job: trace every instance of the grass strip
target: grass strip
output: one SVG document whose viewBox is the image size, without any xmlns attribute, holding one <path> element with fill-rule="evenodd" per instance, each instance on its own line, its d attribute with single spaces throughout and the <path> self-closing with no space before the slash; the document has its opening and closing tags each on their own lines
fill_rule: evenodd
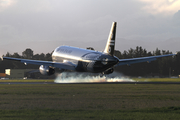
<svg viewBox="0 0 180 120">
<path fill-rule="evenodd" d="M 13 119 L 12 120 L 16 119 L 21 120 L 27 119 L 25 120 L 31 120 L 35 119 L 42 120 L 47 120 L 52 119 L 50 120 L 60 119 L 73 120 L 71 119 L 80 120 L 92 120 L 90 119 L 97 120 L 132 120 L 130 119 L 137 120 L 142 120 L 146 119 L 151 120 L 167 120 L 171 119 L 175 120 L 179 120 L 180 116 L 179 111 L 180 113 L 180 111 L 179 107 L 169 107 L 165 108 L 157 108 L 147 109 L 127 110 L 68 110 L 48 109 L 41 109 L 25 110 L 27 109 L 19 110 L 0 110 L 0 115 L 1 113 L 0 119 L 9 120 Z"/>
<path fill-rule="evenodd" d="M 175 120 L 180 118 L 180 85 L 178 84 L 128 84 L 32 84 L 0 84 L 0 119 L 17 120 L 25 119 L 30 120 L 37 119 L 42 120 L 51 119 L 65 119 L 69 120 L 76 119 L 85 119 L 89 120 L 93 119 L 97 120 L 101 119 L 116 120 L 126 119 L 131 120 L 131 119 L 135 120 L 152 119 L 166 120 L 171 119 Z"/>
<path fill-rule="evenodd" d="M 180 78 L 131 78 L 135 81 L 142 82 L 180 82 Z"/>
<path fill-rule="evenodd" d="M 54 82 L 54 80 L 52 79 L 24 79 L 26 80 L 22 79 L 10 79 L 8 80 L 0 80 L 0 82 Z"/>
</svg>

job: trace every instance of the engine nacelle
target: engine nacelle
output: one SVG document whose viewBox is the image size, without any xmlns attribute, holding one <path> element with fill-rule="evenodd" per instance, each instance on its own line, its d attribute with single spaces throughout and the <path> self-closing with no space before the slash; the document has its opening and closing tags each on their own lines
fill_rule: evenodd
<svg viewBox="0 0 180 120">
<path fill-rule="evenodd" d="M 49 76 L 54 74 L 55 72 L 56 71 L 52 68 L 51 68 L 48 66 L 41 65 L 39 68 L 40 73 L 44 75 L 49 75 Z"/>
<path fill-rule="evenodd" d="M 103 74 L 109 74 L 113 73 L 114 69 L 112 68 L 110 69 L 106 70 L 108 71 L 103 72 Z"/>
</svg>

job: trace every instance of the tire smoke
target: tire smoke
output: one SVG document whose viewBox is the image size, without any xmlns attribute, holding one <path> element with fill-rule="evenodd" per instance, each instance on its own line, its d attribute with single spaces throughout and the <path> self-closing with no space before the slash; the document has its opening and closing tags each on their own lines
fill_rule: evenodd
<svg viewBox="0 0 180 120">
<path fill-rule="evenodd" d="M 57 83 L 87 83 L 102 82 L 133 82 L 135 81 L 129 78 L 124 76 L 120 73 L 115 72 L 109 75 L 108 75 L 101 77 L 100 74 L 92 73 L 85 73 L 69 72 L 64 72 L 60 74 L 59 74 L 55 80 L 54 82 Z"/>
</svg>

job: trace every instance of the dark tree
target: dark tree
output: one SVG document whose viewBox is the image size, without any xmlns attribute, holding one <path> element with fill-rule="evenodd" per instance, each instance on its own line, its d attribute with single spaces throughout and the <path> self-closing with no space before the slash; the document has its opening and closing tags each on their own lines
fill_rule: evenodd
<svg viewBox="0 0 180 120">
<path fill-rule="evenodd" d="M 5 56 L 7 57 L 11 57 L 12 56 L 8 51 Z"/>
<path fill-rule="evenodd" d="M 23 58 L 30 59 L 34 58 L 33 57 L 33 51 L 29 48 L 28 48 L 23 52 L 22 53 Z"/>
<path fill-rule="evenodd" d="M 44 60 L 48 61 L 52 61 L 52 57 L 50 56 L 53 56 L 49 53 L 48 52 L 45 56 L 46 59 Z"/>
<path fill-rule="evenodd" d="M 14 53 L 13 56 L 13 57 L 17 58 L 21 58 L 21 57 L 18 53 Z"/>
<path fill-rule="evenodd" d="M 114 50 L 114 55 L 120 59 L 122 59 L 122 56 L 120 51 L 118 50 Z"/>
</svg>

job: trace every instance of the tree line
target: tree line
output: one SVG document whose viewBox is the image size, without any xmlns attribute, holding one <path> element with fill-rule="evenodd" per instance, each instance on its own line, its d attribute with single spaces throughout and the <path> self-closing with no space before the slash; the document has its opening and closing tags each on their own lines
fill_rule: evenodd
<svg viewBox="0 0 180 120">
<path fill-rule="evenodd" d="M 135 76 L 147 76 L 145 77 L 152 76 L 158 76 L 162 77 L 175 76 L 180 75 L 180 53 L 177 53 L 177 55 L 172 57 L 173 56 L 167 57 L 159 58 L 155 61 L 153 61 L 149 63 L 139 63 L 133 64 L 129 66 L 126 65 L 117 67 L 116 70 L 126 75 Z M 130 49 L 121 53 L 120 51 L 115 51 L 115 54 L 118 58 L 123 59 L 132 58 L 143 57 L 159 55 L 171 54 L 173 53 L 168 50 L 159 50 L 158 48 L 154 51 L 153 52 L 149 52 L 145 49 L 144 49 L 140 46 L 138 46 L 134 49 L 130 48 Z"/>
<path fill-rule="evenodd" d="M 21 55 L 16 52 L 12 54 L 8 53 L 10 52 L 5 53 L 7 54 L 2 56 L 9 57 L 19 58 L 28 59 L 37 60 L 52 61 L 51 54 L 52 53 L 43 54 L 45 53 L 38 54 L 34 54 L 33 50 L 29 48 L 26 49 L 26 50 L 22 52 L 22 55 Z M 26 65 L 23 63 L 17 61 L 5 60 L 4 61 L 0 60 L 0 73 L 4 73 L 5 71 L 5 69 L 39 69 L 39 66 L 38 65 L 34 65 L 30 64 Z"/>
<path fill-rule="evenodd" d="M 133 76 L 161 76 L 166 77 L 172 75 L 172 76 L 176 76 L 180 74 L 180 54 L 178 53 L 177 55 L 173 57 L 169 57 L 159 58 L 155 61 L 153 61 L 149 63 L 139 63 L 133 64 L 129 66 L 125 65 L 115 68 L 115 72 L 116 71 L 120 72 L 126 75 Z M 140 57 L 144 57 L 157 55 L 172 54 L 172 52 L 164 50 L 159 50 L 158 47 L 155 51 L 151 52 L 144 49 L 140 46 L 137 46 L 135 49 L 131 48 L 129 50 L 125 50 L 122 52 L 118 51 L 120 50 L 115 50 L 115 56 L 116 56 L 120 59 L 135 58 Z M 34 51 L 29 48 L 22 52 L 22 55 L 17 54 L 19 53 L 10 54 L 8 51 L 6 55 L 3 56 L 10 57 L 21 58 L 25 59 L 42 60 L 48 61 L 52 61 L 51 54 L 51 53 L 44 54 L 44 53 L 39 54 L 35 54 L 32 52 Z M 0 64 L 0 72 L 5 72 L 5 69 L 37 69 L 40 67 L 37 65 L 23 65 L 25 64 L 20 62 L 7 60 L 2 61 L 1 59 Z M 94 49 L 90 47 L 86 49 L 89 49 L 94 50 Z"/>
</svg>

